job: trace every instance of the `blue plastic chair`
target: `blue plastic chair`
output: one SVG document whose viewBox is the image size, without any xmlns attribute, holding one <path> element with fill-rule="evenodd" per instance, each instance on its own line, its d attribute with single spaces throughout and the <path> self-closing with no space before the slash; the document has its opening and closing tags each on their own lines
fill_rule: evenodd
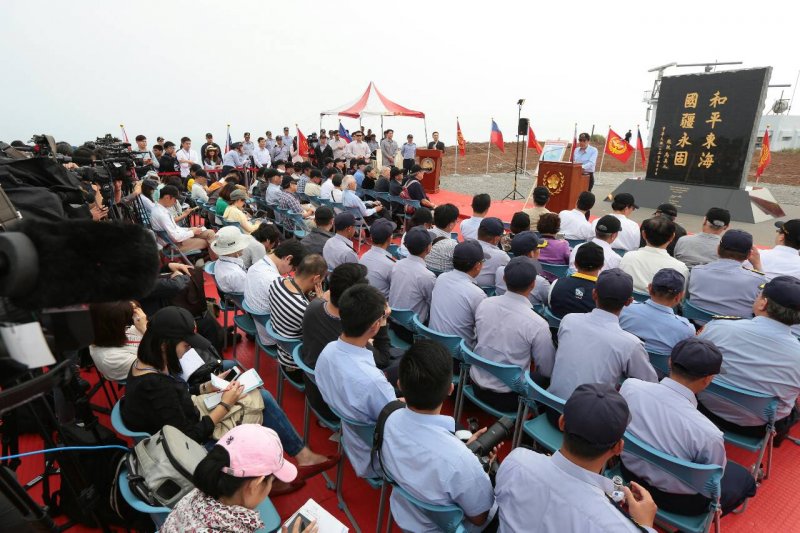
<svg viewBox="0 0 800 533">
<path fill-rule="evenodd" d="M 201 254 L 203 250 L 197 250 L 181 251 L 175 242 L 172 240 L 167 231 L 158 230 L 154 230 L 157 236 L 162 240 L 163 244 L 161 251 L 167 260 L 172 261 L 179 259 L 189 266 L 193 264 L 188 257 Z"/>
<path fill-rule="evenodd" d="M 459 362 L 459 375 L 453 378 L 456 385 L 456 396 L 454 401 L 455 407 L 453 418 L 457 421 L 460 419 L 461 409 L 463 402 L 463 386 L 470 366 L 465 364 L 461 351 L 461 337 L 438 332 L 426 326 L 420 321 L 418 316 L 414 315 L 413 320 L 415 331 L 414 339 L 421 338 L 426 338 L 438 342 L 447 348 L 453 358 Z"/>
<path fill-rule="evenodd" d="M 415 314 L 412 310 L 406 309 L 398 309 L 392 308 L 389 320 L 408 330 L 412 335 L 414 332 L 414 323 L 413 318 Z M 390 327 L 388 330 L 392 346 L 399 348 L 406 349 L 410 347 L 409 343 L 401 339 Z"/>
<path fill-rule="evenodd" d="M 712 500 L 707 513 L 699 515 L 686 515 L 658 510 L 656 516 L 656 521 L 672 529 L 676 529 L 688 533 L 705 533 L 713 522 L 715 531 L 719 532 L 721 511 L 719 500 L 721 492 L 721 479 L 723 475 L 723 469 L 721 465 L 693 463 L 670 455 L 660 451 L 639 439 L 627 431 L 623 437 L 625 443 L 624 450 L 629 453 L 676 478 L 704 496 Z M 607 470 L 605 474 L 608 478 L 621 474 L 618 465 L 615 469 Z"/>
<path fill-rule="evenodd" d="M 124 423 L 121 416 L 120 407 L 122 399 L 121 399 L 115 403 L 110 414 L 110 418 L 112 426 L 116 432 L 123 436 L 131 438 L 136 443 L 150 436 L 150 433 L 136 431 L 128 429 Z"/>
<path fill-rule="evenodd" d="M 696 306 L 692 304 L 688 299 L 684 299 L 682 303 L 682 314 L 684 318 L 697 321 L 704 324 L 712 320 L 716 314 Z"/>
<path fill-rule="evenodd" d="M 462 339 L 460 346 L 461 352 L 466 365 L 480 368 L 490 373 L 514 392 L 522 396 L 525 394 L 525 385 L 524 370 L 516 365 L 495 362 L 474 353 Z M 524 403 L 520 397 L 517 412 L 504 412 L 497 409 L 477 398 L 473 385 L 468 384 L 468 378 L 466 378 L 463 387 L 463 395 L 482 410 L 497 418 L 508 417 L 515 421 L 515 429 L 512 438 L 512 442 L 516 441 L 520 423 L 523 417 Z"/>
<path fill-rule="evenodd" d="M 496 295 L 496 287 L 494 286 L 480 286 L 481 290 L 483 290 L 487 297 L 492 297 Z"/>
<path fill-rule="evenodd" d="M 656 371 L 661 373 L 660 378 L 669 375 L 670 371 L 669 366 L 669 362 L 670 354 L 665 354 L 656 352 L 648 351 L 649 360 L 651 364 Z"/>
<path fill-rule="evenodd" d="M 244 295 L 240 293 L 227 293 L 221 290 L 216 281 L 215 272 L 216 261 L 212 261 L 204 264 L 204 271 L 211 276 L 214 281 L 219 297 L 219 307 L 223 314 L 223 326 L 226 332 L 223 344 L 223 348 L 227 348 L 227 331 L 229 323 L 228 312 L 232 311 L 234 315 L 233 321 L 236 322 L 237 308 L 243 311 L 242 304 L 244 299 Z M 236 337 L 234 334 L 232 349 L 234 357 L 236 353 Z"/>
<path fill-rule="evenodd" d="M 171 508 L 160 506 L 152 506 L 142 500 L 132 492 L 129 485 L 128 478 L 128 472 L 127 467 L 123 466 L 119 472 L 118 481 L 119 491 L 125 502 L 138 512 L 144 513 L 150 516 L 157 528 L 162 526 L 167 517 L 171 511 Z"/>
<path fill-rule="evenodd" d="M 551 424 L 546 415 L 540 414 L 534 418 L 523 422 L 521 430 L 536 442 L 551 453 L 560 449 L 563 442 L 563 435 L 559 428 Z M 523 420 L 530 409 L 537 411 L 536 403 L 550 408 L 562 414 L 566 401 L 550 393 L 535 383 L 527 371 L 525 377 L 526 392 L 525 397 L 525 403 L 526 407 Z M 519 444 L 519 439 L 515 444 Z"/>
<path fill-rule="evenodd" d="M 632 294 L 633 297 L 636 302 L 644 302 L 649 299 L 650 299 L 650 295 L 647 293 L 641 292 L 634 290 Z"/>
<path fill-rule="evenodd" d="M 301 239 L 305 237 L 309 232 L 308 227 L 304 218 L 302 214 L 293 212 L 294 211 L 288 211 L 287 214 L 292 223 L 293 229 L 293 233 L 296 238 Z"/>
<path fill-rule="evenodd" d="M 432 268 L 429 266 L 426 268 L 431 272 L 437 277 L 443 273 L 445 272 L 445 271 Z"/>
<path fill-rule="evenodd" d="M 776 414 L 779 398 L 770 395 L 749 390 L 725 383 L 716 377 L 701 395 L 708 394 L 721 398 L 743 410 L 761 419 L 767 428 L 763 437 L 753 437 L 744 435 L 731 431 L 723 430 L 725 441 L 745 450 L 759 453 L 753 468 L 752 473 L 757 480 L 761 463 L 766 453 L 767 463 L 763 479 L 767 479 L 770 475 L 774 439 Z"/>
<path fill-rule="evenodd" d="M 569 265 L 553 264 L 542 262 L 540 261 L 543 270 L 559 278 L 567 276 Z"/>
<path fill-rule="evenodd" d="M 573 249 L 577 246 L 586 242 L 588 242 L 587 241 L 580 239 L 566 239 L 571 249 Z"/>
<path fill-rule="evenodd" d="M 389 485 L 382 477 L 367 477 L 363 478 L 373 489 L 381 489 L 379 504 L 376 532 L 381 532 L 384 522 L 386 503 L 389 493 L 388 489 Z M 331 406 L 331 410 L 340 418 L 343 424 L 347 424 L 360 439 L 370 447 L 372 446 L 374 432 L 375 428 L 374 424 L 367 424 L 355 421 L 343 415 Z M 362 531 L 344 500 L 342 488 L 343 482 L 344 461 L 342 459 L 337 466 L 336 485 L 336 492 L 338 503 L 338 507 L 344 512 L 356 531 Z M 341 451 L 344 452 L 344 456 L 349 457 L 347 451 L 347 443 L 344 433 L 341 433 L 340 444 Z"/>
<path fill-rule="evenodd" d="M 620 257 L 622 257 L 626 254 L 626 250 L 619 249 L 615 248 L 613 248 L 613 251 L 617 253 Z"/>
<path fill-rule="evenodd" d="M 254 354 L 255 360 L 254 367 L 257 372 L 259 371 L 259 363 L 260 361 L 259 352 L 263 351 L 272 359 L 277 360 L 277 350 L 275 346 L 267 346 L 262 343 L 256 327 L 256 332 L 253 334 L 255 338 L 255 347 Z M 243 299 L 242 304 L 243 309 L 250 317 L 254 324 L 261 324 L 263 327 L 269 319 L 270 315 L 268 314 L 261 314 L 254 312 L 246 303 Z M 278 379 L 280 379 L 280 372 L 278 375 Z"/>
<path fill-rule="evenodd" d="M 278 346 L 284 350 L 287 354 L 292 354 L 296 346 L 301 345 L 301 339 L 293 339 L 281 336 L 274 329 L 270 319 L 264 323 L 267 334 L 277 342 Z M 288 376 L 282 364 L 278 360 L 279 375 L 276 400 L 280 406 L 283 394 L 283 384 L 284 378 L 292 387 L 301 392 L 305 391 L 305 386 L 303 382 L 297 382 Z"/>
<path fill-rule="evenodd" d="M 401 257 L 399 253 L 399 245 L 395 244 L 390 244 L 387 250 L 395 259 L 401 259 Z"/>
<path fill-rule="evenodd" d="M 557 330 L 560 326 L 561 318 L 557 317 L 552 311 L 549 306 L 544 306 L 544 317 L 547 321 L 550 327 Z"/>
<path fill-rule="evenodd" d="M 448 533 L 466 533 L 467 530 L 464 525 L 464 514 L 462 509 L 455 505 L 436 505 L 424 502 L 413 496 L 399 485 L 395 482 L 392 482 L 393 491 L 396 493 L 416 508 L 438 527 L 440 531 Z"/>
</svg>

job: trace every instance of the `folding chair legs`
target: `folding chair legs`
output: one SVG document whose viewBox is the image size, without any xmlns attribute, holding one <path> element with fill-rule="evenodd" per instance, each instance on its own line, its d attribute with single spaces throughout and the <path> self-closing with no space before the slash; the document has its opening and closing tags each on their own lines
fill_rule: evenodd
<svg viewBox="0 0 800 533">
<path fill-rule="evenodd" d="M 345 501 L 342 492 L 344 461 L 344 457 L 339 462 L 337 466 L 336 483 L 336 493 L 339 509 L 343 511 L 352 525 L 355 532 L 357 533 L 361 533 L 360 528 Z"/>
<path fill-rule="evenodd" d="M 223 312 L 224 334 L 223 346 L 223 350 L 228 347 L 228 311 L 227 311 L 229 303 L 227 298 L 223 298 L 222 301 L 223 305 L 221 306 L 225 308 Z"/>
<path fill-rule="evenodd" d="M 764 477 L 765 480 L 769 478 L 771 470 L 771 466 L 774 446 L 774 442 L 775 430 L 773 429 L 770 433 L 767 444 L 767 464 Z"/>
<path fill-rule="evenodd" d="M 524 407 L 521 413 L 519 411 L 518 416 L 517 423 L 515 427 L 515 436 L 512 442 L 512 450 L 519 446 L 522 438 L 522 428 L 525 421 L 529 413 L 529 406 L 523 400 Z"/>
<path fill-rule="evenodd" d="M 377 522 L 376 527 L 376 533 L 381 533 L 383 529 L 385 512 L 386 504 L 390 490 L 389 489 L 389 485 L 385 480 L 381 487 L 380 500 L 379 505 Z"/>
<path fill-rule="evenodd" d="M 463 389 L 465 385 L 465 381 L 467 377 L 468 371 L 468 366 L 462 363 L 460 366 L 459 375 L 459 381 L 456 393 L 455 401 L 454 414 L 454 418 L 457 424 L 459 422 L 461 414 L 463 395 Z"/>
<path fill-rule="evenodd" d="M 310 407 L 309 402 L 307 397 L 305 397 L 304 408 L 303 436 L 303 444 L 308 446 L 309 438 L 310 414 Z"/>
</svg>

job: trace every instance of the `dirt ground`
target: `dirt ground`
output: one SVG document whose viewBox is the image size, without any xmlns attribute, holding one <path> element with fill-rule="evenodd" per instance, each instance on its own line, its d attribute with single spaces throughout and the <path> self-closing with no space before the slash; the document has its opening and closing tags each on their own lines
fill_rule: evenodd
<svg viewBox="0 0 800 533">
<path fill-rule="evenodd" d="M 800 153 L 786 152 L 773 152 L 771 162 L 762 176 L 760 182 L 768 184 L 795 185 L 800 184 Z M 458 158 L 458 174 L 464 174 L 486 173 L 487 151 L 488 143 L 466 143 L 466 155 Z M 505 153 L 502 153 L 492 144 L 489 161 L 489 173 L 513 172 L 516 149 L 516 143 L 508 142 L 505 145 Z M 623 164 L 611 156 L 607 156 L 603 163 L 603 172 L 619 172 L 632 171 L 633 161 Z M 453 174 L 455 161 L 455 145 L 445 148 L 445 157 L 442 174 L 447 175 Z M 749 173 L 749 181 L 755 181 L 755 174 L 761 150 L 756 150 L 751 161 L 751 167 Z M 531 171 L 535 169 L 538 159 L 538 155 L 535 150 L 528 149 L 527 169 Z M 601 157 L 604 146 L 595 144 Z M 637 159 L 637 176 L 640 172 L 640 159 Z M 524 142 L 520 142 L 520 152 L 524 153 Z M 646 155 L 650 149 L 645 149 Z M 639 157 L 637 153 L 632 157 Z"/>
</svg>

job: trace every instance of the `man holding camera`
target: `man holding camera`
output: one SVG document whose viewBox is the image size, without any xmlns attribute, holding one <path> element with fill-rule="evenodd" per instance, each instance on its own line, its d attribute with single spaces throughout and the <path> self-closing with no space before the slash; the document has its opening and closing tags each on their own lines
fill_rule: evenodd
<svg viewBox="0 0 800 533">
<path fill-rule="evenodd" d="M 499 468 L 496 479 L 496 494 L 499 511 L 499 532 L 537 531 L 543 533 L 557 533 L 571 531 L 587 533 L 614 532 L 655 532 L 653 525 L 657 507 L 648 491 L 635 482 L 630 482 L 630 487 L 618 485 L 601 474 L 608 460 L 620 454 L 623 448 L 622 438 L 630 419 L 630 412 L 626 401 L 611 384 L 591 383 L 578 386 L 566 403 L 558 424 L 564 435 L 562 448 L 550 457 L 519 447 L 510 453 Z M 627 513 L 618 506 L 623 500 L 627 506 Z"/>
<path fill-rule="evenodd" d="M 454 435 L 455 422 L 452 417 L 440 414 L 443 402 L 453 392 L 452 375 L 452 358 L 446 348 L 433 340 L 416 341 L 404 355 L 399 366 L 399 384 L 408 408 L 396 410 L 386 420 L 383 432 L 383 444 L 380 451 L 381 464 L 386 474 L 400 486 L 416 498 L 434 505 L 456 505 L 463 510 L 468 531 L 482 531 L 496 512 L 494 493 L 490 479 L 476 455 Z M 393 518 L 404 531 L 438 531 L 436 525 L 422 512 L 394 491 L 390 499 Z M 487 428 L 472 435 L 467 444 L 474 442 Z M 496 448 L 489 455 L 491 461 L 496 454 Z"/>
</svg>

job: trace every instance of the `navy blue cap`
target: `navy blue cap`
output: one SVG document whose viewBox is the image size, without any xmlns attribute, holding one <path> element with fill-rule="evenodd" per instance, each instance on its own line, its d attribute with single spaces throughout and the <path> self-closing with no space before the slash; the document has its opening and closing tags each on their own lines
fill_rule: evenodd
<svg viewBox="0 0 800 533">
<path fill-rule="evenodd" d="M 721 238 L 720 245 L 723 248 L 731 251 L 743 253 L 749 253 L 753 245 L 753 238 L 751 234 L 745 231 L 736 229 L 730 229 L 725 232 Z"/>
<path fill-rule="evenodd" d="M 544 246 L 544 240 L 539 238 L 537 234 L 531 231 L 522 231 L 514 236 L 511 241 L 511 252 L 516 256 L 525 256 L 532 251 Z"/>
<path fill-rule="evenodd" d="M 423 253 L 432 242 L 432 238 L 430 232 L 422 226 L 417 226 L 412 228 L 405 234 L 404 243 L 410 254 L 415 256 Z"/>
<path fill-rule="evenodd" d="M 627 403 L 613 385 L 604 383 L 589 383 L 578 386 L 566 402 L 563 413 L 564 419 L 564 432 L 577 436 L 600 449 L 606 449 L 616 444 L 623 436 L 631 417 Z"/>
<path fill-rule="evenodd" d="M 463 261 L 474 266 L 474 264 L 485 259 L 484 253 L 482 248 L 478 241 L 470 239 L 468 239 L 456 245 L 453 250 L 453 260 Z"/>
<path fill-rule="evenodd" d="M 603 271 L 598 277 L 596 284 L 597 293 L 599 298 L 618 301 L 626 301 L 632 296 L 633 290 L 633 280 L 630 275 L 618 268 L 614 268 Z"/>
<path fill-rule="evenodd" d="M 713 342 L 696 336 L 692 336 L 679 342 L 673 347 L 670 357 L 671 363 L 673 368 L 677 367 L 692 376 L 703 377 L 722 373 L 722 367 L 723 355 Z"/>
<path fill-rule="evenodd" d="M 334 225 L 336 232 L 341 230 L 355 225 L 356 221 L 354 215 L 348 212 L 343 212 L 336 214 L 334 220 Z"/>
<path fill-rule="evenodd" d="M 657 271 L 652 280 L 652 286 L 668 290 L 677 293 L 683 291 L 685 287 L 685 277 L 680 273 L 674 269 L 670 268 L 664 268 L 658 271 Z"/>
<path fill-rule="evenodd" d="M 503 222 L 499 218 L 495 217 L 489 217 L 482 219 L 479 226 L 479 230 L 483 230 L 490 235 L 495 236 L 499 236 L 503 235 L 505 229 Z"/>
<path fill-rule="evenodd" d="M 786 308 L 800 312 L 800 280 L 792 276 L 779 276 L 774 278 L 763 286 L 763 296 Z"/>
<path fill-rule="evenodd" d="M 612 234 L 621 231 L 621 221 L 616 217 L 612 215 L 605 215 L 599 219 L 595 227 L 602 233 L 608 234 Z"/>
<path fill-rule="evenodd" d="M 524 257 L 513 257 L 504 269 L 504 279 L 509 290 L 517 290 L 526 288 L 534 282 L 538 273 L 535 262 L 532 258 Z"/>
<path fill-rule="evenodd" d="M 370 227 L 370 234 L 373 242 L 383 243 L 391 237 L 397 226 L 394 222 L 384 218 L 379 218 L 374 221 Z"/>
</svg>

